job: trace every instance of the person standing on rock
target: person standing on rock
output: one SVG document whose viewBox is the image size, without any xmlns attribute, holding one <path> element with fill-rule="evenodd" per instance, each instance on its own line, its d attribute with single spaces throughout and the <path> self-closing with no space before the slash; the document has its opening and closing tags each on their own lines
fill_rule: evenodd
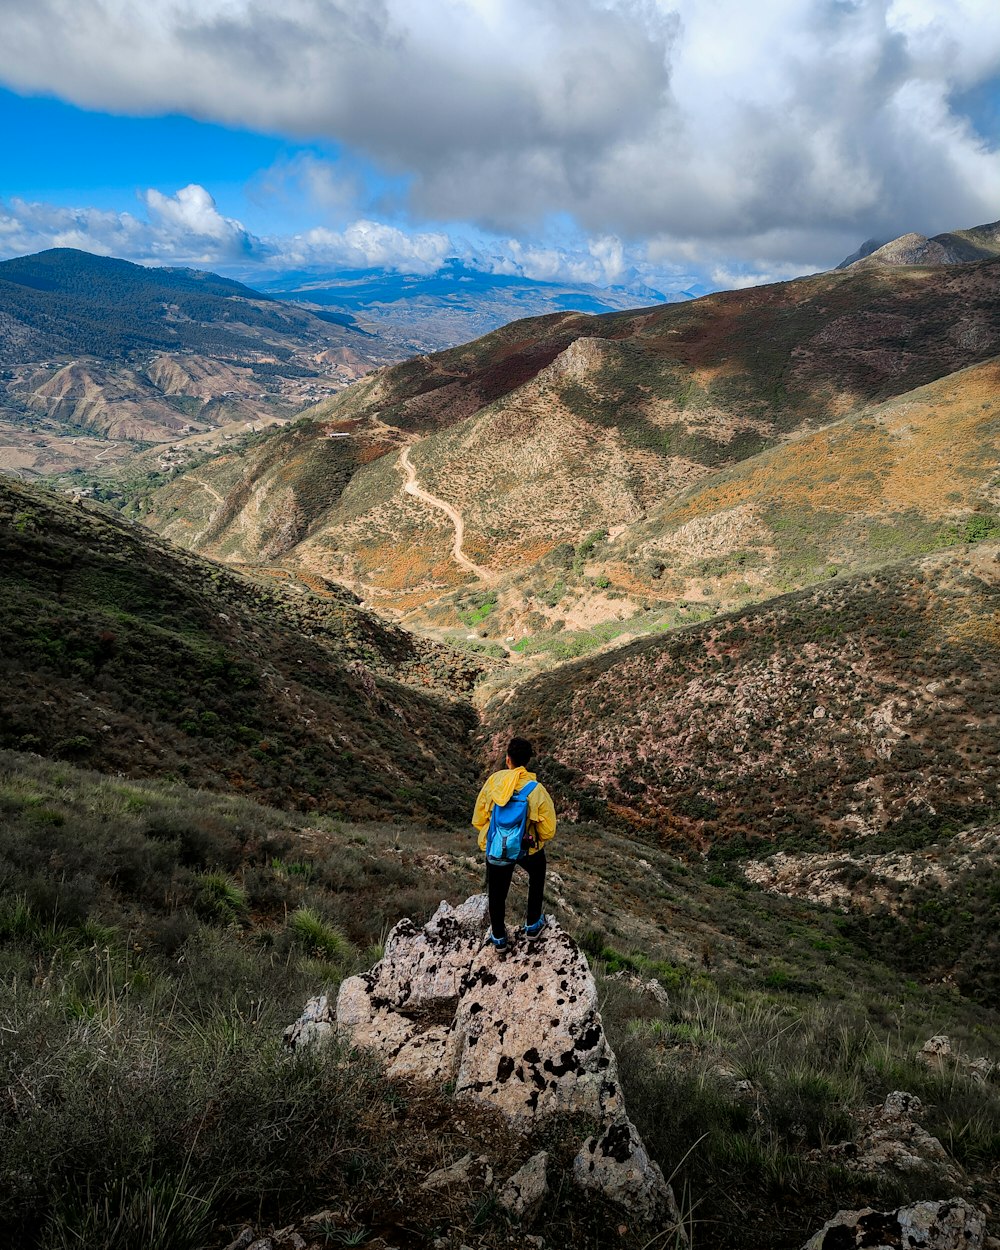
<svg viewBox="0 0 1000 1250">
<path fill-rule="evenodd" d="M 529 941 L 536 939 L 547 924 L 542 910 L 546 869 L 545 845 L 556 833 L 556 817 L 552 798 L 527 767 L 534 750 L 527 740 L 516 737 L 508 744 L 505 769 L 493 773 L 483 786 L 476 800 L 472 823 L 479 832 L 479 847 L 487 856 L 486 870 L 491 928 L 489 940 L 496 950 L 503 952 L 510 948 L 505 922 L 506 902 L 516 864 L 520 864 L 528 874 L 529 880 L 526 916 L 523 932 Z"/>
</svg>

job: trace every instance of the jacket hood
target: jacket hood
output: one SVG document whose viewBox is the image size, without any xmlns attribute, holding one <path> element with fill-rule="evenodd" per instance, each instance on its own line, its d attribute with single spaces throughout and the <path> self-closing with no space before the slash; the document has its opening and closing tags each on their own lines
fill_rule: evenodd
<svg viewBox="0 0 1000 1250">
<path fill-rule="evenodd" d="M 498 806 L 504 806 L 510 799 L 512 794 L 527 782 L 536 779 L 535 774 L 527 771 L 523 766 L 513 769 L 505 769 L 492 774 L 487 783 L 487 795 Z"/>
</svg>

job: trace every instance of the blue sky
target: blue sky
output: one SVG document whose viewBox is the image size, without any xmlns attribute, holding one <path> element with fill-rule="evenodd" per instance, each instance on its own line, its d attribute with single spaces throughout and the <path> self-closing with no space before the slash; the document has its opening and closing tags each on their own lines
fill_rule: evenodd
<svg viewBox="0 0 1000 1250">
<path fill-rule="evenodd" d="M 646 283 L 664 290 L 750 284 L 828 267 L 867 238 L 958 228 L 1000 218 L 1000 8 L 991 0 L 637 0 L 287 0 L 279 10 L 255 0 L 203 0 L 196 12 L 179 0 L 33 0 L 0 0 L 0 131 L 5 138 L 0 176 L 0 256 L 69 245 L 154 263 L 179 263 L 242 271 L 379 266 L 430 273 L 453 254 L 482 269 L 571 282 Z"/>
<path fill-rule="evenodd" d="M 69 206 L 87 204 L 109 209 L 132 207 L 139 191 L 152 186 L 177 186 L 195 182 L 210 185 L 223 213 L 245 208 L 245 186 L 256 170 L 270 166 L 289 148 L 283 139 L 199 122 L 180 116 L 141 118 L 84 110 L 54 98 L 24 97 L 9 90 L 0 90 L 0 131 L 3 135 L 2 193 Z"/>
</svg>

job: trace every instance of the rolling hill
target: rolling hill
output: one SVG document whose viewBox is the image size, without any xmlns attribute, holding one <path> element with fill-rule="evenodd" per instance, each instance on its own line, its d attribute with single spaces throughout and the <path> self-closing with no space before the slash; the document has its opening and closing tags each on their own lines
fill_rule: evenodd
<svg viewBox="0 0 1000 1250">
<path fill-rule="evenodd" d="M 99 465 L 136 451 L 135 443 L 217 446 L 222 427 L 231 433 L 286 418 L 295 410 L 341 388 L 371 367 L 401 355 L 350 317 L 296 308 L 227 278 L 199 271 L 148 267 L 70 249 L 55 249 L 0 262 L 0 467 L 29 475 Z"/>
<path fill-rule="evenodd" d="M 485 710 L 486 752 L 493 755 L 515 728 L 544 751 L 543 773 L 556 778 L 563 806 L 583 817 L 617 818 L 628 825 L 710 852 L 727 845 L 746 854 L 747 843 L 799 850 L 848 846 L 887 831 L 896 844 L 987 818 L 1000 804 L 1000 768 L 996 749 L 1000 733 L 1000 548 L 986 541 L 967 550 L 885 565 L 882 569 L 788 595 L 660 637 L 642 639 L 600 656 L 557 668 L 497 697 Z"/>
<path fill-rule="evenodd" d="M 965 266 L 850 269 L 763 288 L 712 295 L 688 303 L 593 317 L 570 314 L 515 323 L 471 344 L 379 371 L 241 455 L 225 454 L 176 479 L 142 505 L 143 521 L 183 545 L 235 563 L 279 562 L 349 583 L 365 599 L 420 620 L 458 627 L 470 592 L 499 598 L 498 628 L 519 634 L 562 619 L 564 626 L 625 610 L 600 594 L 593 612 L 558 609 L 560 577 L 529 571 L 540 561 L 578 560 L 579 550 L 610 534 L 622 551 L 649 545 L 673 504 L 729 467 L 793 441 L 995 355 L 1000 344 L 999 263 L 987 261 Z M 455 524 L 445 509 L 407 491 L 406 448 L 418 487 L 463 517 L 463 554 L 484 576 L 455 559 Z M 610 591 L 631 596 L 626 606 L 677 597 L 642 579 Z M 541 600 L 526 604 L 521 583 Z"/>
</svg>

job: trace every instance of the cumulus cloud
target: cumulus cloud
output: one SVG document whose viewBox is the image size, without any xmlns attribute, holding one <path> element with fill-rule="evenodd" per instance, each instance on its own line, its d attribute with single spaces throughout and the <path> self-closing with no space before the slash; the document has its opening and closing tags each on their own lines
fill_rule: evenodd
<svg viewBox="0 0 1000 1250">
<path fill-rule="evenodd" d="M 1000 9 L 990 0 L 639 0 L 288 0 L 278 8 L 258 0 L 155 0 L 143 5 L 113 0 L 1 0 L 0 79 L 22 91 L 49 91 L 88 107 L 149 114 L 169 111 L 301 138 L 328 137 L 407 179 L 410 212 L 426 221 L 472 221 L 484 229 L 523 236 L 552 214 L 570 214 L 588 236 L 652 241 L 657 250 L 699 248 L 708 257 L 732 245 L 748 265 L 830 263 L 866 235 L 960 227 L 1000 216 L 1000 161 L 957 102 L 1000 73 Z M 336 202 L 343 189 L 334 184 L 319 192 Z"/>
<path fill-rule="evenodd" d="M 250 257 L 261 251 L 261 244 L 239 221 L 221 216 L 210 193 L 201 185 L 189 184 L 170 197 L 155 189 L 146 190 L 144 198 L 151 218 L 150 233 L 155 241 L 176 249 L 179 241 L 182 248 L 194 249 L 208 259 L 228 261 Z"/>
<path fill-rule="evenodd" d="M 112 255 L 149 263 L 199 266 L 232 264 L 250 259 L 264 259 L 269 248 L 238 221 L 221 216 L 208 190 L 194 183 L 169 196 L 155 189 L 146 191 L 142 198 L 148 211 L 145 219 L 129 212 L 112 212 L 91 207 L 73 208 L 16 199 L 0 203 L 0 253 L 10 256 L 57 247 L 77 248 L 101 255 Z"/>
<path fill-rule="evenodd" d="M 438 271 L 446 260 L 460 249 L 447 234 L 439 233 L 407 233 L 396 227 L 375 221 L 359 220 L 339 231 L 318 227 L 284 240 L 275 241 L 271 263 L 295 267 L 381 268 L 411 273 L 426 274 Z"/>
</svg>

